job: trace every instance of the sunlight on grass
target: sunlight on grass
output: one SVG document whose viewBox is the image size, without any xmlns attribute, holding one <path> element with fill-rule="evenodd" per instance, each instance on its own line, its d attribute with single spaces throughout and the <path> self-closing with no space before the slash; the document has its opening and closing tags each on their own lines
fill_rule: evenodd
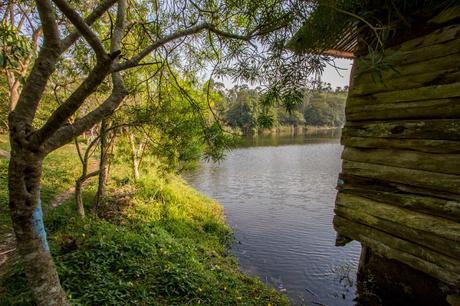
<svg viewBox="0 0 460 306">
<path fill-rule="evenodd" d="M 62 283 L 72 303 L 76 305 L 288 305 L 287 298 L 254 278 L 248 277 L 239 271 L 236 259 L 228 253 L 228 247 L 233 240 L 232 231 L 225 222 L 222 207 L 214 201 L 200 194 L 175 175 L 157 173 L 154 169 L 135 183 L 125 174 L 130 172 L 122 165 L 115 165 L 112 174 L 109 195 L 97 217 L 91 214 L 83 221 L 76 216 L 74 199 L 48 212 L 45 221 L 48 229 L 51 248 Z M 71 185 L 78 172 L 77 159 L 69 146 L 51 155 L 44 164 L 43 197 L 48 201 Z M 21 266 L 15 264 L 3 280 L 4 293 L 0 298 L 0 305 L 32 305 L 31 298 Z M 83 196 L 88 210 L 95 192 L 95 183 L 86 187 Z M 2 203 L 6 204 L 6 195 L 2 194 Z M 5 170 L 3 162 L 1 172 Z"/>
</svg>

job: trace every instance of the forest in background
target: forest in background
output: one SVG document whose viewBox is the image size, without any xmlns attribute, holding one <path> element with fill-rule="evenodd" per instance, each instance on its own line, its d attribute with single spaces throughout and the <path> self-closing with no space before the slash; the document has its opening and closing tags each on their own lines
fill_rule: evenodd
<svg viewBox="0 0 460 306">
<path fill-rule="evenodd" d="M 334 127 L 339 128 L 343 126 L 345 122 L 345 104 L 348 91 L 348 87 L 343 88 L 339 87 L 332 89 L 331 84 L 325 83 L 321 83 L 313 89 L 303 89 L 300 101 L 289 110 L 282 103 L 270 104 L 268 105 L 263 101 L 266 97 L 266 93 L 261 87 L 251 88 L 246 85 L 236 86 L 230 89 L 226 89 L 222 84 L 216 82 L 215 89 L 222 97 L 221 101 L 215 106 L 216 112 L 227 127 L 244 135 L 251 135 L 268 131 L 279 132 L 287 127 L 291 128 L 306 127 Z"/>
</svg>

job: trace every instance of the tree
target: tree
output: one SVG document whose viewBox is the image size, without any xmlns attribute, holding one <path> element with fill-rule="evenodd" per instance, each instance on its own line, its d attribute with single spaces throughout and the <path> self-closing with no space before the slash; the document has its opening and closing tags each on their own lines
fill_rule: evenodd
<svg viewBox="0 0 460 306">
<path fill-rule="evenodd" d="M 236 87 L 229 91 L 227 100 L 228 108 L 226 115 L 226 121 L 231 128 L 239 128 L 246 135 L 252 134 L 257 127 L 258 122 L 257 121 L 260 111 L 259 106 L 259 93 L 255 90 L 243 85 L 240 87 Z"/>
<path fill-rule="evenodd" d="M 208 46 L 219 44 L 221 48 L 230 50 L 227 59 L 244 50 L 247 42 L 256 37 L 262 37 L 285 27 L 286 8 L 283 3 L 259 1 L 249 3 L 245 1 L 219 1 L 187 2 L 182 6 L 178 3 L 158 1 L 151 3 L 141 1 L 128 3 L 132 6 L 129 10 L 127 0 L 111 0 L 80 2 L 76 1 L 71 3 L 91 12 L 85 19 L 67 0 L 36 0 L 36 14 L 34 5 L 29 17 L 39 21 L 42 36 L 37 57 L 24 84 L 15 108 L 10 114 L 8 120 L 11 149 L 8 183 L 10 211 L 19 252 L 22 257 L 27 278 L 37 305 L 68 305 L 65 293 L 61 286 L 48 246 L 43 221 L 40 196 L 40 182 L 43 160 L 47 154 L 69 142 L 113 113 L 129 93 L 122 75 L 124 71 L 154 62 L 174 60 L 180 65 L 181 58 L 173 55 L 176 50 L 188 51 L 195 50 L 198 42 Z M 34 121 L 46 93 L 47 85 L 61 62 L 73 57 L 78 50 L 80 36 L 85 39 L 83 43 L 95 55 L 88 58 L 88 71 L 76 88 L 65 96 L 62 103 L 46 117 L 43 125 L 36 127 Z M 102 102 L 93 105 L 79 117 L 75 117 L 87 99 L 103 85 L 108 87 L 109 93 Z M 139 35 L 135 42 L 122 42 L 127 33 Z M 103 15 L 108 15 L 110 27 L 104 27 Z M 194 42 L 186 38 L 194 35 L 198 35 Z M 76 67 L 83 74 L 86 70 L 82 67 Z M 228 44 L 233 40 L 241 41 L 233 45 Z M 93 29 L 102 27 L 99 32 Z M 111 8 L 116 4 L 116 10 Z"/>
<path fill-rule="evenodd" d="M 26 5 L 20 1 L 9 1 L 3 11 L 3 16 L 0 25 L 0 64 L 1 70 L 5 77 L 7 82 L 8 94 L 8 112 L 13 111 L 19 99 L 20 89 L 23 81 L 30 69 L 30 66 L 38 49 L 38 41 L 43 31 L 35 19 L 30 17 L 34 7 Z M 25 32 L 32 33 L 26 37 Z"/>
<path fill-rule="evenodd" d="M 94 151 L 93 150 L 99 139 L 100 135 L 99 135 L 90 142 L 83 153 L 81 150 L 78 138 L 75 138 L 75 143 L 77 151 L 80 161 L 82 165 L 82 172 L 80 176 L 76 179 L 75 186 L 75 198 L 78 215 L 83 218 L 85 215 L 85 211 L 82 196 L 82 187 L 84 182 L 90 178 L 99 175 L 99 170 L 95 170 L 89 173 L 89 164 L 91 155 Z"/>
<path fill-rule="evenodd" d="M 335 93 L 329 92 L 326 88 L 326 91 L 319 91 L 309 92 L 306 98 L 308 102 L 303 109 L 303 113 L 306 125 L 341 127 L 345 122 L 345 109 L 346 93 L 338 92 L 340 93 Z"/>
</svg>

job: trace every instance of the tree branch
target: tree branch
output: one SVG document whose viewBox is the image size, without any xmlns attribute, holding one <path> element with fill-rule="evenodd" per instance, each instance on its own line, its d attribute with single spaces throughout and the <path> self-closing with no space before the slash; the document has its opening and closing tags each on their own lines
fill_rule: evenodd
<svg viewBox="0 0 460 306">
<path fill-rule="evenodd" d="M 215 26 L 208 24 L 206 28 L 211 32 L 216 34 L 220 36 L 232 39 L 243 40 L 247 41 L 251 39 L 251 38 L 256 35 L 253 34 L 241 35 L 223 31 L 216 28 Z M 257 31 L 252 31 L 249 33 L 254 33 Z"/>
<path fill-rule="evenodd" d="M 43 30 L 44 36 L 44 48 L 56 49 L 60 49 L 60 41 L 59 32 L 55 18 L 55 13 L 54 9 L 51 4 L 49 0 L 37 0 L 36 2 Z"/>
<path fill-rule="evenodd" d="M 84 20 L 87 25 L 90 26 L 97 20 L 113 5 L 118 1 L 116 0 L 104 0 L 95 8 L 94 8 L 93 12 L 89 15 Z M 62 48 L 64 51 L 70 47 L 80 36 L 80 33 L 77 31 L 71 33 L 66 37 L 62 40 Z"/>
<path fill-rule="evenodd" d="M 75 145 L 77 152 L 79 158 L 82 164 L 84 164 L 84 161 L 80 146 L 78 141 L 78 137 L 75 137 L 74 140 Z"/>
<path fill-rule="evenodd" d="M 169 42 L 182 37 L 198 33 L 207 28 L 207 23 L 202 23 L 189 28 L 190 29 L 182 30 L 173 33 L 160 39 L 159 39 L 147 47 L 139 53 L 130 59 L 124 62 L 113 66 L 112 70 L 116 72 L 119 71 L 131 68 L 137 65 L 142 59 L 155 50 Z"/>
<path fill-rule="evenodd" d="M 43 128 L 43 136 L 38 135 L 45 141 L 44 147 L 45 151 L 49 152 L 69 142 L 75 137 L 85 131 L 104 118 L 110 115 L 120 104 L 128 93 L 124 85 L 123 80 L 119 72 L 112 73 L 112 81 L 113 87 L 111 95 L 98 107 L 83 117 L 77 120 L 72 124 L 67 125 L 60 128 L 56 128 L 63 117 L 71 115 L 84 101 L 92 92 L 94 88 L 98 86 L 109 72 L 112 62 L 116 64 L 118 60 L 119 50 L 125 23 L 125 17 L 127 5 L 126 0 L 118 0 L 117 18 L 111 42 L 111 55 L 110 62 L 105 61 L 97 66 L 104 70 L 94 72 L 96 68 L 62 106 L 57 109 Z M 46 140 L 45 135 L 53 135 Z M 61 0 L 52 0 L 55 1 L 63 1 Z"/>
<path fill-rule="evenodd" d="M 85 175 L 85 176 L 80 177 L 76 180 L 79 181 L 81 183 L 92 177 L 99 175 L 100 171 L 101 170 L 96 170 L 92 172 L 89 172 L 91 173 Z"/>
<path fill-rule="evenodd" d="M 66 101 L 59 106 L 52 114 L 44 125 L 31 136 L 31 143 L 37 146 L 41 144 L 55 132 L 64 124 L 68 121 L 68 120 L 78 109 L 103 81 L 109 72 L 111 61 L 106 60 L 101 63 L 97 64 L 87 77 L 69 97 Z"/>
<path fill-rule="evenodd" d="M 120 50 L 120 47 L 121 41 L 123 37 L 123 33 L 125 25 L 125 17 L 127 5 L 127 1 L 125 0 L 118 0 L 117 15 L 117 17 L 114 28 L 111 41 L 111 53 L 114 53 Z"/>
<path fill-rule="evenodd" d="M 9 121 L 10 129 L 13 128 L 18 131 L 18 141 L 24 141 L 27 136 L 32 130 L 31 124 L 35 115 L 38 105 L 46 86 L 48 79 L 55 69 L 56 63 L 61 51 L 59 34 L 54 14 L 54 10 L 51 4 L 48 0 L 38 0 L 36 1 L 44 35 L 44 44 L 41 49 L 24 87 L 22 91 L 15 110 L 10 114 Z"/>
<path fill-rule="evenodd" d="M 82 17 L 68 4 L 66 0 L 52 0 L 56 5 L 62 12 L 71 22 L 75 26 L 77 30 L 85 39 L 91 47 L 95 52 L 98 60 L 105 60 L 108 56 L 103 47 L 101 42 L 97 36 L 92 30 Z"/>
<path fill-rule="evenodd" d="M 55 134 L 45 142 L 44 147 L 45 152 L 50 152 L 69 142 L 74 138 L 90 128 L 95 124 L 111 114 L 119 105 L 127 94 L 127 90 L 114 90 L 111 95 L 97 108 L 83 117 L 77 120 L 73 123 L 62 127 L 54 133 Z"/>
<path fill-rule="evenodd" d="M 125 17 L 127 5 L 127 0 L 118 0 L 117 17 L 115 24 L 114 31 L 111 41 L 111 51 L 113 55 L 119 52 L 121 41 L 123 36 L 123 32 L 125 24 Z M 112 83 L 114 87 L 114 91 L 127 92 L 122 78 L 120 72 L 116 71 L 112 73 Z M 115 65 L 118 64 L 118 58 L 116 58 L 114 62 Z"/>
<path fill-rule="evenodd" d="M 204 22 L 197 25 L 191 27 L 187 29 L 177 31 L 154 42 L 136 55 L 129 60 L 119 64 L 113 66 L 112 71 L 119 71 L 131 68 L 139 65 L 138 63 L 145 57 L 149 54 L 155 50 L 176 39 L 191 35 L 196 34 L 204 30 L 207 30 L 220 36 L 228 38 L 248 41 L 253 37 L 258 35 L 257 29 L 251 31 L 246 35 L 235 34 L 217 29 L 214 25 Z"/>
</svg>

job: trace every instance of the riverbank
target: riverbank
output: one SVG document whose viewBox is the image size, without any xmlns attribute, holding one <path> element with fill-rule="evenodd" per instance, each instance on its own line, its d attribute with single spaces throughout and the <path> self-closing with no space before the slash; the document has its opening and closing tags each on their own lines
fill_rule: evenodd
<svg viewBox="0 0 460 306">
<path fill-rule="evenodd" d="M 222 207 L 214 201 L 200 194 L 175 175 L 159 174 L 152 171 L 149 176 L 134 182 L 129 179 L 124 165 L 114 165 L 109 186 L 109 197 L 97 216 L 89 216 L 83 220 L 77 218 L 74 199 L 66 201 L 53 210 L 49 206 L 53 199 L 72 185 L 79 171 L 78 157 L 70 144 L 50 155 L 45 161 L 42 194 L 50 245 L 62 283 L 72 303 L 80 305 L 288 305 L 287 298 L 261 282 L 240 272 L 235 258 L 228 253 L 228 248 L 233 239 L 231 228 L 225 223 Z M 9 264 L 0 282 L 0 305 L 32 305 L 31 296 L 26 284 L 24 273 L 19 263 L 13 260 Z M 7 158 L 0 160 L 0 201 L 1 231 L 4 235 L 11 229 L 8 215 L 6 186 Z M 91 182 L 85 189 L 84 196 L 85 203 L 90 203 L 95 191 L 95 183 Z M 3 142 L 1 149 L 7 149 Z"/>
<path fill-rule="evenodd" d="M 298 126 L 279 126 L 272 129 L 266 129 L 262 130 L 257 133 L 259 135 L 281 135 L 279 136 L 288 135 L 307 135 L 307 136 L 319 134 L 324 134 L 336 132 L 341 130 L 341 127 L 325 126 L 316 126 L 300 125 Z"/>
</svg>

